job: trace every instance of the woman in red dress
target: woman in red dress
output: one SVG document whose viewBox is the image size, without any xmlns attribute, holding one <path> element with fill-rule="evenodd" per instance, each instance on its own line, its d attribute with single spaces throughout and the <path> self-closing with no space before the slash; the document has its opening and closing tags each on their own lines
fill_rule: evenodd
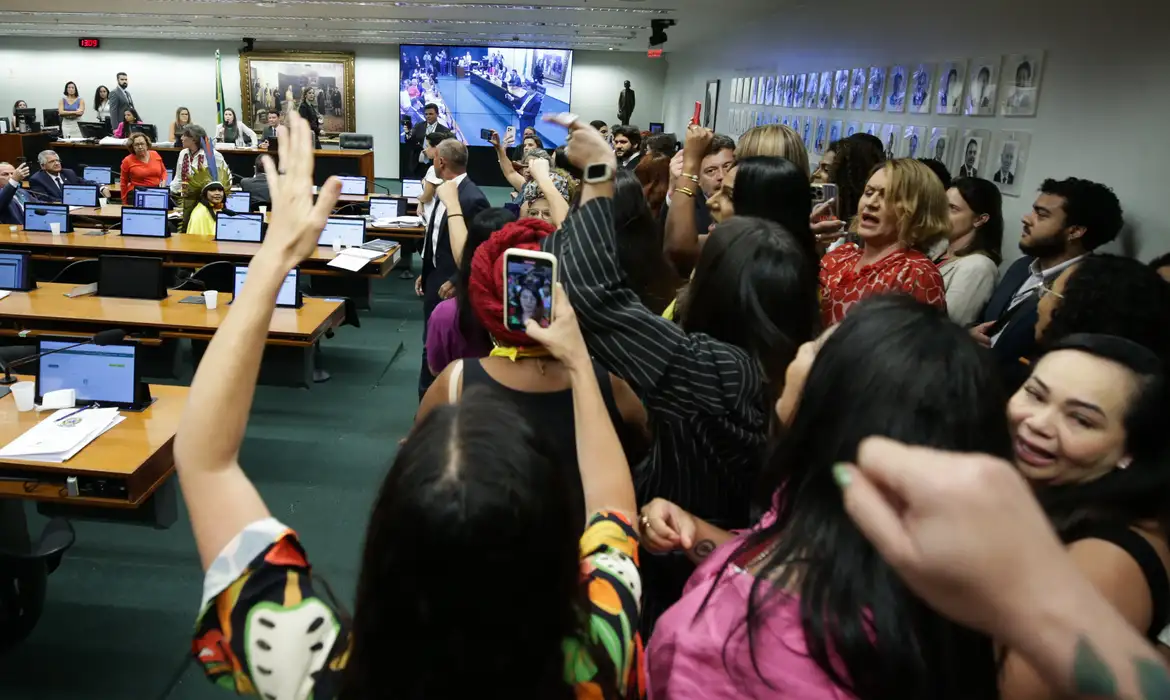
<svg viewBox="0 0 1170 700">
<path fill-rule="evenodd" d="M 937 176 L 925 165 L 912 159 L 897 159 L 886 163 L 871 175 L 860 198 L 854 228 L 863 244 L 845 243 L 822 257 L 820 277 L 822 321 L 826 327 L 839 323 L 854 304 L 870 295 L 893 292 L 906 293 L 925 303 L 946 309 L 945 287 L 938 269 L 922 251 L 949 229 L 946 193 Z"/>
<path fill-rule="evenodd" d="M 160 155 L 154 151 L 149 137 L 141 133 L 133 133 L 127 140 L 127 148 L 131 153 L 123 159 L 120 169 L 120 188 L 123 205 L 132 205 L 134 201 L 133 192 L 136 187 L 158 187 L 166 185 L 166 170 Z"/>
</svg>

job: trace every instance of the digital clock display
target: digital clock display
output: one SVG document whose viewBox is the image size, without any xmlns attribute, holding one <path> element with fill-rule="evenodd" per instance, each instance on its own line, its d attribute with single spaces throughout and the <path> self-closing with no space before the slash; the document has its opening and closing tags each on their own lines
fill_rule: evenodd
<svg viewBox="0 0 1170 700">
<path fill-rule="evenodd" d="M 96 38 L 79 38 L 79 47 L 84 48 L 89 48 L 96 49 L 100 47 L 100 40 Z"/>
</svg>

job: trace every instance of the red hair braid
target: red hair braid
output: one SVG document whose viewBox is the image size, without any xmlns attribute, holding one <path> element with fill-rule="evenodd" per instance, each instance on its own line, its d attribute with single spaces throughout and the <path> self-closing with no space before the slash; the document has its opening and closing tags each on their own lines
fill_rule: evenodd
<svg viewBox="0 0 1170 700">
<path fill-rule="evenodd" d="M 508 223 L 478 247 L 473 257 L 468 291 L 472 307 L 480 323 L 499 344 L 514 347 L 527 347 L 538 345 L 526 333 L 507 329 L 503 322 L 504 308 L 503 296 L 504 290 L 504 252 L 511 247 L 539 251 L 541 241 L 555 230 L 554 226 L 540 219 L 526 218 Z"/>
</svg>

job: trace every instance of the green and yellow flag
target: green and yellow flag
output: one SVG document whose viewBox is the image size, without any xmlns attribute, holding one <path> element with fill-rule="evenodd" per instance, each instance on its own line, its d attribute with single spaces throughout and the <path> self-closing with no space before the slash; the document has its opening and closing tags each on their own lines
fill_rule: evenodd
<svg viewBox="0 0 1170 700">
<path fill-rule="evenodd" d="M 215 50 L 216 70 L 216 89 L 217 115 L 217 124 L 223 124 L 224 120 L 225 101 L 223 90 L 221 66 L 221 55 L 219 50 Z"/>
</svg>

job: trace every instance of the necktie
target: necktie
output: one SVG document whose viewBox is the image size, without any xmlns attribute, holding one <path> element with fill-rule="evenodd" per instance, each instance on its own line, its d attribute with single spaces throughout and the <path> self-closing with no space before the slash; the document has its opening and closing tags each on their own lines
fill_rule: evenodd
<svg viewBox="0 0 1170 700">
<path fill-rule="evenodd" d="M 129 106 L 132 107 L 134 106 L 133 100 L 128 90 L 124 89 L 123 91 Z"/>
<path fill-rule="evenodd" d="M 53 178 L 59 190 L 59 191 L 63 192 L 63 185 L 61 177 L 59 176 L 53 176 Z"/>
</svg>

